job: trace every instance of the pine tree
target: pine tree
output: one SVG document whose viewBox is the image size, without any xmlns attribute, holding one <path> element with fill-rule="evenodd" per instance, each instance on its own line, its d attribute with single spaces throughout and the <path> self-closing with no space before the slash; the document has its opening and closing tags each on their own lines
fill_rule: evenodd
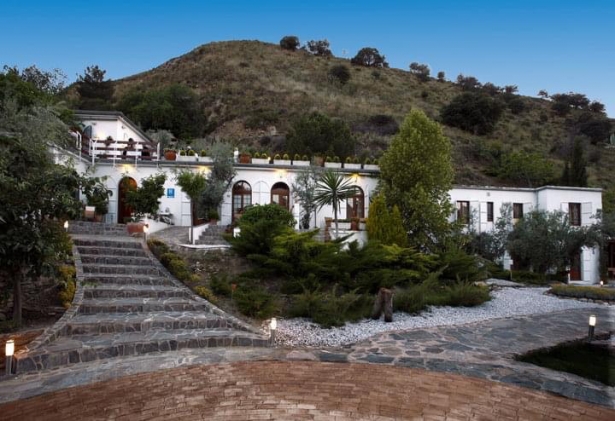
<svg viewBox="0 0 615 421">
<path fill-rule="evenodd" d="M 565 186 L 569 186 L 570 184 L 570 169 L 569 162 L 567 159 L 565 162 L 565 167 L 564 167 L 560 181 L 561 185 Z"/>
<path fill-rule="evenodd" d="M 570 185 L 578 187 L 587 187 L 587 177 L 588 179 L 586 168 L 587 162 L 585 159 L 583 147 L 581 141 L 577 138 L 574 143 L 571 160 L 570 177 Z"/>
<path fill-rule="evenodd" d="M 408 233 L 410 245 L 429 250 L 434 250 L 439 242 L 450 230 L 448 219 L 452 211 L 448 193 L 451 188 L 454 174 L 451 158 L 451 143 L 442 133 L 440 125 L 426 117 L 422 111 L 413 110 L 406 118 L 400 130 L 391 143 L 389 148 L 380 160 L 381 179 L 388 206 L 398 205 L 405 231 Z"/>
<path fill-rule="evenodd" d="M 372 200 L 369 209 L 369 217 L 366 224 L 369 241 L 378 241 L 386 245 L 391 245 L 395 244 L 401 247 L 407 247 L 408 241 L 406 233 L 403 226 L 403 222 L 399 208 L 395 205 L 390 213 L 387 207 L 386 201 L 382 192 Z"/>
</svg>

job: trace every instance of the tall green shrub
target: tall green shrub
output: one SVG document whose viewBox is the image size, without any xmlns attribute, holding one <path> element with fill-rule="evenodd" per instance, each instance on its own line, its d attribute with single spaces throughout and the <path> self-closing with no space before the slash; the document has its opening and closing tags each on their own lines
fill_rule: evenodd
<svg viewBox="0 0 615 421">
<path fill-rule="evenodd" d="M 408 235 L 409 244 L 428 250 L 433 249 L 450 230 L 448 219 L 452 211 L 448 193 L 451 188 L 454 174 L 451 157 L 451 143 L 442 133 L 440 125 L 426 117 L 422 111 L 413 110 L 406 118 L 399 132 L 394 138 L 389 148 L 379 161 L 383 191 L 388 205 L 399 207 L 404 227 Z"/>
</svg>

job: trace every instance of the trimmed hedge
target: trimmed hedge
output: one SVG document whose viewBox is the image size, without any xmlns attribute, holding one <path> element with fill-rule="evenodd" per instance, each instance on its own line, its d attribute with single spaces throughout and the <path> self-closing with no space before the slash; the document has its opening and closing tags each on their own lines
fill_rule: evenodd
<svg viewBox="0 0 615 421">
<path fill-rule="evenodd" d="M 555 295 L 564 297 L 581 298 L 594 300 L 615 301 L 615 289 L 611 288 L 592 287 L 586 286 L 562 285 L 555 285 L 548 291 Z"/>
<path fill-rule="evenodd" d="M 180 255 L 170 249 L 166 244 L 159 240 L 148 240 L 148 245 L 153 254 L 155 255 L 164 267 L 168 269 L 175 278 L 185 283 L 196 282 L 200 279 L 198 275 L 192 273 L 188 265 Z"/>
</svg>

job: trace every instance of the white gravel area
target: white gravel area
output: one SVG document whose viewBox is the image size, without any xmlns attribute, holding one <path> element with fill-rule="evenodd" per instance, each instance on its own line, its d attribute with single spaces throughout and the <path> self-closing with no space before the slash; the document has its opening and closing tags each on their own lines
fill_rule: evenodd
<svg viewBox="0 0 615 421">
<path fill-rule="evenodd" d="M 434 307 L 418 316 L 412 316 L 405 313 L 395 313 L 391 323 L 385 323 L 382 319 L 378 320 L 365 319 L 355 323 L 347 323 L 344 327 L 324 329 L 306 319 L 279 319 L 276 335 L 276 343 L 287 346 L 325 347 L 348 345 L 386 331 L 398 331 L 439 326 L 445 326 L 462 324 L 500 318 L 546 313 L 570 309 L 598 307 L 602 305 L 570 299 L 563 299 L 550 295 L 545 294 L 548 288 L 502 288 L 491 292 L 492 300 L 476 307 L 467 308 L 463 307 Z"/>
</svg>

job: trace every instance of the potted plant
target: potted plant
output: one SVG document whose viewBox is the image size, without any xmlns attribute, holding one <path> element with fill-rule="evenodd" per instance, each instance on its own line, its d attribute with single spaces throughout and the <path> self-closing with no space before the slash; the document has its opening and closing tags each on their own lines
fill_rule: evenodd
<svg viewBox="0 0 615 421">
<path fill-rule="evenodd" d="M 252 164 L 259 164 L 264 165 L 269 163 L 269 159 L 266 153 L 260 153 L 256 152 L 252 158 Z"/>
<path fill-rule="evenodd" d="M 305 155 L 303 157 L 297 153 L 296 153 L 293 158 L 292 165 L 297 166 L 309 166 L 309 161 Z"/>
<path fill-rule="evenodd" d="M 339 157 L 337 156 L 329 157 L 329 155 L 326 159 L 325 163 L 325 167 L 332 168 L 341 168 L 341 165 Z"/>
<path fill-rule="evenodd" d="M 361 166 L 358 160 L 358 158 L 354 157 L 347 157 L 345 161 L 344 168 L 349 169 L 361 169 Z"/>
<path fill-rule="evenodd" d="M 207 151 L 204 149 L 200 151 L 199 155 L 200 155 L 198 160 L 201 162 L 205 163 L 209 163 L 213 162 L 212 158 L 211 157 L 207 155 Z"/>
<path fill-rule="evenodd" d="M 177 154 L 175 150 L 173 149 L 165 149 L 164 152 L 164 156 L 165 160 L 171 161 L 175 161 L 177 157 Z"/>
<path fill-rule="evenodd" d="M 188 157 L 187 152 L 185 149 L 180 149 L 179 151 L 179 155 L 177 158 L 178 161 L 184 161 L 193 160 Z"/>
<path fill-rule="evenodd" d="M 85 180 L 82 189 L 84 196 L 85 194 L 87 206 L 93 206 L 95 209 L 94 220 L 98 222 L 102 221 L 102 216 L 108 213 L 109 199 L 113 192 L 105 186 L 104 182 L 107 177 L 93 177 Z"/>
<path fill-rule="evenodd" d="M 210 226 L 211 225 L 217 225 L 217 221 L 219 220 L 219 214 L 217 210 L 212 209 L 208 211 L 208 217 Z"/>
<path fill-rule="evenodd" d="M 278 154 L 276 154 L 275 160 L 275 164 L 280 165 L 291 165 L 291 161 L 289 155 L 286 153 L 285 153 L 281 156 Z"/>
<path fill-rule="evenodd" d="M 241 152 L 239 156 L 239 163 L 246 164 L 247 164 L 251 163 L 252 157 L 252 155 L 248 152 Z"/>
<path fill-rule="evenodd" d="M 378 170 L 379 168 L 375 161 L 376 160 L 373 160 L 368 157 L 369 158 L 366 158 L 364 162 L 363 169 L 368 170 Z"/>
<path fill-rule="evenodd" d="M 147 216 L 157 214 L 160 204 L 160 199 L 164 194 L 164 184 L 166 180 L 166 175 L 162 173 L 145 178 L 141 182 L 141 187 L 131 188 L 126 191 L 126 205 L 130 207 L 133 211 L 132 218 L 133 222 L 127 225 L 129 233 L 138 232 L 142 232 L 143 228 L 146 224 L 141 221 Z"/>
</svg>

